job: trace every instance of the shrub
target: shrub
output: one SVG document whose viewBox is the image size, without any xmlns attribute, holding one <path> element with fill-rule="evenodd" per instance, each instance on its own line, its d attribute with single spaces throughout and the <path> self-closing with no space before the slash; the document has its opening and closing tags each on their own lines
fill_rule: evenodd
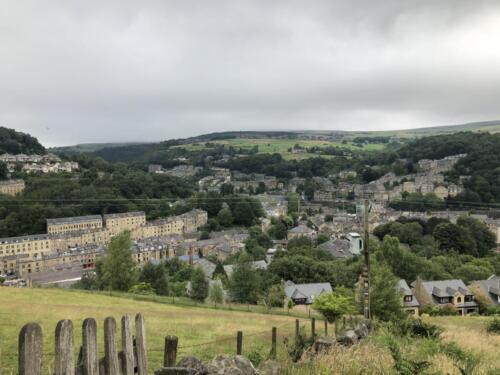
<svg viewBox="0 0 500 375">
<path fill-rule="evenodd" d="M 154 295 L 155 293 L 153 288 L 150 283 L 142 282 L 131 287 L 128 291 L 129 293 L 147 295 Z"/>
<path fill-rule="evenodd" d="M 301 329 L 292 344 L 289 342 L 288 338 L 284 338 L 284 343 L 286 347 L 288 353 L 293 362 L 298 362 L 301 358 L 304 352 L 311 347 L 314 343 L 314 338 L 312 337 L 307 338 L 303 330 L 303 329 Z"/>
<path fill-rule="evenodd" d="M 442 329 L 436 325 L 425 322 L 419 319 L 408 317 L 406 320 L 396 321 L 392 323 L 391 331 L 397 334 L 404 336 L 418 337 L 427 338 L 432 338 L 436 339 L 439 338 L 442 332 Z"/>
<path fill-rule="evenodd" d="M 260 346 L 253 346 L 246 354 L 247 358 L 251 361 L 254 366 L 254 367 L 258 367 L 261 362 L 265 359 L 263 353 L 263 348 Z"/>
<path fill-rule="evenodd" d="M 496 317 L 493 320 L 488 323 L 486 329 L 488 333 L 493 334 L 500 334 L 500 318 Z"/>
<path fill-rule="evenodd" d="M 427 305 L 422 311 L 423 314 L 427 314 L 430 316 L 453 316 L 458 315 L 458 310 L 451 304 L 447 304 L 443 306 L 431 305 Z"/>
</svg>

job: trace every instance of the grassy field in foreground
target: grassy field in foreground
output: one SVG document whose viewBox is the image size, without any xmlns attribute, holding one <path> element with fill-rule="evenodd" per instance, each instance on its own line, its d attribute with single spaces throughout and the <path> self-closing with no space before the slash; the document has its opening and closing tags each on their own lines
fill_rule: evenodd
<svg viewBox="0 0 500 375">
<path fill-rule="evenodd" d="M 99 329 L 99 349 L 103 350 L 103 339 L 102 332 L 104 319 L 109 316 L 114 316 L 118 323 L 122 315 L 128 314 L 133 316 L 140 311 L 144 316 L 146 321 L 148 356 L 151 370 L 159 368 L 163 359 L 164 336 L 176 334 L 179 338 L 179 356 L 192 354 L 206 359 L 220 353 L 234 353 L 236 332 L 241 329 L 244 334 L 244 352 L 257 350 L 267 353 L 270 347 L 271 326 L 278 326 L 279 344 L 284 336 L 293 335 L 295 318 L 275 315 L 220 310 L 204 308 L 174 306 L 160 303 L 139 301 L 121 297 L 112 297 L 104 295 L 54 289 L 19 289 L 2 287 L 0 291 L 0 364 L 1 374 L 16 374 L 18 333 L 23 325 L 29 322 L 36 322 L 41 325 L 44 333 L 45 370 L 47 374 L 51 371 L 54 342 L 54 332 L 57 322 L 62 319 L 72 319 L 75 331 L 75 349 L 81 345 L 81 326 L 85 318 L 92 317 L 97 320 Z M 209 345 L 195 347 L 191 346 L 214 341 L 218 341 Z M 281 344 L 278 350 L 280 355 L 284 355 L 284 348 Z"/>
<path fill-rule="evenodd" d="M 304 148 L 317 146 L 318 147 L 340 147 L 357 150 L 372 151 L 384 149 L 385 144 L 366 144 L 361 148 L 350 142 L 343 144 L 339 142 L 295 139 L 261 139 L 237 138 L 235 139 L 213 141 L 212 144 L 223 145 L 226 147 L 232 146 L 237 149 L 241 148 L 246 149 L 250 149 L 257 145 L 259 149 L 259 153 L 279 153 L 286 159 L 295 159 L 299 160 L 316 156 L 331 158 L 333 156 L 310 154 L 304 153 L 294 154 L 288 151 L 292 147 L 297 144 Z M 202 150 L 207 148 L 205 142 L 197 142 L 175 147 L 181 147 L 191 151 Z"/>
</svg>

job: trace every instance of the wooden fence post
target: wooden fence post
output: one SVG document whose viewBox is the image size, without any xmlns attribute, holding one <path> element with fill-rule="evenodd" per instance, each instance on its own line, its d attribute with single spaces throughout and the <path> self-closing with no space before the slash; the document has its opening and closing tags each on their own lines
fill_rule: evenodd
<svg viewBox="0 0 500 375">
<path fill-rule="evenodd" d="M 298 338 L 300 333 L 300 330 L 299 319 L 296 319 L 295 324 L 295 337 Z"/>
<path fill-rule="evenodd" d="M 55 352 L 54 371 L 54 375 L 74 375 L 75 369 L 73 358 L 73 323 L 69 320 L 62 320 L 57 323 L 55 334 Z"/>
<path fill-rule="evenodd" d="M 31 323 L 24 325 L 19 334 L 18 351 L 18 367 L 19 375 L 42 375 L 43 351 L 43 336 L 41 327 L 35 323 Z"/>
<path fill-rule="evenodd" d="M 169 336 L 165 337 L 164 360 L 164 367 L 175 367 L 176 365 L 177 350 L 178 344 L 178 337 L 176 336 Z"/>
<path fill-rule="evenodd" d="M 127 315 L 122 317 L 121 321 L 122 347 L 122 369 L 123 375 L 134 375 L 134 355 L 133 340 L 132 336 L 131 327 L 130 317 Z"/>
<path fill-rule="evenodd" d="M 311 321 L 311 332 L 313 339 L 316 335 L 315 326 L 315 318 L 312 318 Z"/>
<path fill-rule="evenodd" d="M 237 347 L 236 354 L 238 355 L 242 355 L 242 351 L 243 337 L 243 333 L 242 331 L 238 331 L 237 334 Z"/>
<path fill-rule="evenodd" d="M 119 366 L 117 349 L 116 344 L 116 322 L 114 317 L 107 317 L 104 322 L 104 334 L 105 356 L 105 375 L 120 375 L 120 370 Z"/>
<path fill-rule="evenodd" d="M 276 359 L 277 351 L 277 329 L 276 327 L 272 327 L 272 342 L 271 351 L 270 355 L 271 359 Z"/>
<path fill-rule="evenodd" d="M 148 371 L 147 357 L 146 350 L 146 333 L 143 316 L 140 313 L 135 316 L 136 336 L 136 341 L 137 363 L 137 371 L 139 375 L 147 375 Z"/>
<path fill-rule="evenodd" d="M 99 375 L 99 361 L 97 347 L 97 325 L 96 321 L 92 318 L 88 318 L 84 320 L 82 330 L 82 347 L 83 345 L 82 353 L 82 365 L 83 375 Z"/>
<path fill-rule="evenodd" d="M 325 318 L 324 323 L 324 332 L 325 336 L 328 336 L 328 322 Z"/>
</svg>

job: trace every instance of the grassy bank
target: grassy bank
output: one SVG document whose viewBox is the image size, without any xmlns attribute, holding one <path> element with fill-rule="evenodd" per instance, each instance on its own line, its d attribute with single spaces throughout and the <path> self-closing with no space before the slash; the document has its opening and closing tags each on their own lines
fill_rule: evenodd
<svg viewBox="0 0 500 375">
<path fill-rule="evenodd" d="M 99 348 L 102 353 L 103 345 L 102 330 L 104 318 L 112 315 L 118 322 L 122 315 L 128 314 L 132 316 L 139 312 L 144 315 L 146 323 L 148 354 L 151 369 L 159 368 L 162 362 L 164 337 L 169 334 L 179 336 L 180 356 L 191 354 L 206 359 L 220 353 L 234 353 L 236 332 L 241 329 L 244 333 L 244 352 L 268 352 L 270 346 L 271 326 L 278 327 L 279 336 L 293 335 L 295 318 L 284 315 L 261 314 L 256 312 L 249 312 L 179 306 L 162 303 L 136 300 L 124 297 L 54 289 L 21 289 L 0 287 L 0 297 L 2 301 L 0 305 L 0 362 L 1 374 L 15 374 L 17 363 L 17 346 L 18 334 L 22 326 L 29 322 L 36 322 L 41 325 L 44 333 L 45 370 L 47 374 L 51 372 L 53 359 L 51 355 L 54 345 L 54 332 L 57 322 L 62 319 L 72 319 L 75 329 L 75 354 L 81 343 L 81 326 L 85 318 L 92 317 L 97 320 L 99 329 Z M 284 357 L 284 348 L 279 346 L 279 355 Z"/>
</svg>

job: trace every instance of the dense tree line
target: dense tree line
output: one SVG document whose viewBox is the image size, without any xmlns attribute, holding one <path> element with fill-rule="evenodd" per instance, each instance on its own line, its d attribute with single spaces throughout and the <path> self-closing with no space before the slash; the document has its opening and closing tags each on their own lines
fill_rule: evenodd
<svg viewBox="0 0 500 375">
<path fill-rule="evenodd" d="M 36 138 L 28 134 L 16 131 L 16 130 L 3 127 L 0 127 L 0 154 L 4 153 L 17 154 L 23 153 L 26 154 L 45 154 L 46 152 L 45 148 L 40 144 Z"/>
</svg>

